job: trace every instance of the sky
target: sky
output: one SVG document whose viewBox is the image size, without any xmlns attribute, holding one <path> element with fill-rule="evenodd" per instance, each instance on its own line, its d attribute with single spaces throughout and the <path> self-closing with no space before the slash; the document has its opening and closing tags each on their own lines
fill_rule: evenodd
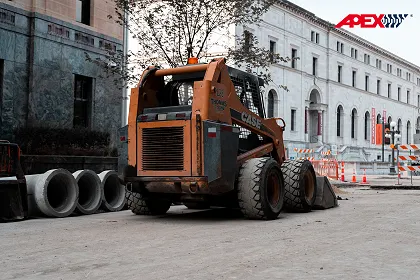
<svg viewBox="0 0 420 280">
<path fill-rule="evenodd" d="M 345 29 L 398 56 L 420 67 L 420 0 L 337 0 L 288 0 L 291 2 L 313 13 L 317 16 L 332 23 L 337 24 L 349 14 L 410 14 L 401 24 L 398 28 L 363 28 L 358 27 Z"/>
</svg>

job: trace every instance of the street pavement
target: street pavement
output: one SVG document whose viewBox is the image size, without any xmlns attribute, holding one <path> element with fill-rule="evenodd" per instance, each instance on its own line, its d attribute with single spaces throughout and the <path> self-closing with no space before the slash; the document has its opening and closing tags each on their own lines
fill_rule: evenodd
<svg viewBox="0 0 420 280">
<path fill-rule="evenodd" d="M 0 279 L 52 279 L 142 279 L 189 279 L 193 280 L 218 279 L 300 279 L 420 279 L 420 192 L 415 190 L 373 190 L 365 187 L 337 189 L 340 200 L 337 208 L 303 214 L 291 213 L 282 213 L 279 219 L 272 221 L 251 221 L 243 219 L 237 212 L 220 209 L 201 211 L 188 210 L 183 206 L 173 206 L 166 216 L 154 217 L 137 216 L 128 211 L 55 219 L 34 219 L 23 222 L 0 224 Z"/>
</svg>

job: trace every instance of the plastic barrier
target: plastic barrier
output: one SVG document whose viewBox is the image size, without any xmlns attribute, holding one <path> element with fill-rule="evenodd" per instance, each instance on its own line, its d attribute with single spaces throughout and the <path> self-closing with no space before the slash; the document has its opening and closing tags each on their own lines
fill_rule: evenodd
<svg viewBox="0 0 420 280">
<path fill-rule="evenodd" d="M 314 166 L 315 171 L 322 176 L 324 176 L 328 177 L 332 179 L 338 180 L 339 178 L 338 172 L 339 168 L 338 162 L 335 160 L 326 161 L 324 160 L 313 160 L 315 161 L 311 161 L 313 166 Z"/>
</svg>

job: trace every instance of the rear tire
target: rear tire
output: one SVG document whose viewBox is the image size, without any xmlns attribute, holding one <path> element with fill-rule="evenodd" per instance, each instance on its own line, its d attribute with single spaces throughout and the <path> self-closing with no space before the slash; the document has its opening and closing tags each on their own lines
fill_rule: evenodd
<svg viewBox="0 0 420 280">
<path fill-rule="evenodd" d="M 246 161 L 241 167 L 239 175 L 237 188 L 238 190 L 238 200 L 241 211 L 245 217 L 249 219 L 268 220 L 273 220 L 277 218 L 283 208 L 285 191 L 284 190 L 283 175 L 278 162 L 270 158 L 257 158 Z"/>
<path fill-rule="evenodd" d="M 142 194 L 134 192 L 127 191 L 126 193 L 127 203 L 128 209 L 132 211 L 135 215 L 162 215 L 166 213 L 170 208 L 172 203 L 171 201 L 151 199 L 146 199 Z"/>
<path fill-rule="evenodd" d="M 317 184 L 315 172 L 311 162 L 307 160 L 286 160 L 281 167 L 284 178 L 285 188 L 285 196 L 284 205 L 287 210 L 299 212 L 310 212 L 312 209 L 316 198 Z"/>
</svg>

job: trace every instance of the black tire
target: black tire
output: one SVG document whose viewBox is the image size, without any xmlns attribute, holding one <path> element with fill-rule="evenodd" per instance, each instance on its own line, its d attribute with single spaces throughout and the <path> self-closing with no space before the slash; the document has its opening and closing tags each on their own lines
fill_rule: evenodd
<svg viewBox="0 0 420 280">
<path fill-rule="evenodd" d="M 317 186 L 316 175 L 311 162 L 307 160 L 288 160 L 283 163 L 281 168 L 284 177 L 285 193 L 284 208 L 290 211 L 303 212 L 310 212 L 312 209 L 316 198 Z"/>
<path fill-rule="evenodd" d="M 127 203 L 128 209 L 132 211 L 135 215 L 162 215 L 166 213 L 170 208 L 172 203 L 171 201 L 161 200 L 149 199 L 145 199 L 143 195 L 139 193 L 127 191 L 126 193 Z"/>
<path fill-rule="evenodd" d="M 283 208 L 284 200 L 284 186 L 282 172 L 278 162 L 270 158 L 257 158 L 246 161 L 240 168 L 238 182 L 237 186 L 239 206 L 244 216 L 249 219 L 266 220 L 273 220 L 277 218 Z"/>
<path fill-rule="evenodd" d="M 184 202 L 183 204 L 189 209 L 199 210 L 208 209 L 210 208 L 210 205 L 208 203 L 202 202 Z"/>
</svg>

